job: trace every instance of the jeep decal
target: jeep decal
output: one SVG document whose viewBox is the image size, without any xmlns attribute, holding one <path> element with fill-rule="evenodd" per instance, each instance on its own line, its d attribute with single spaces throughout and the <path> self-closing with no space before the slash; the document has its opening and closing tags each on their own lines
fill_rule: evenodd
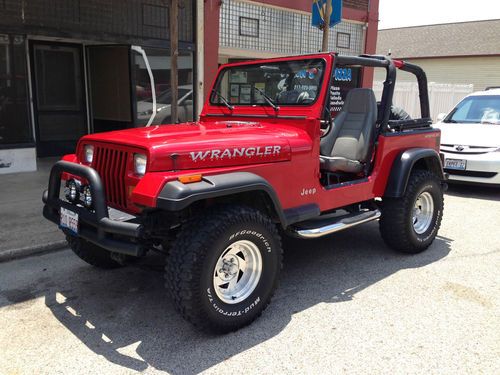
<svg viewBox="0 0 500 375">
<path fill-rule="evenodd" d="M 277 145 L 271 145 L 267 146 L 247 147 L 217 149 L 202 151 L 190 152 L 190 154 L 192 161 L 202 161 L 206 159 L 229 159 L 239 157 L 247 157 L 262 156 L 279 155 L 281 151 L 281 146 Z"/>
</svg>

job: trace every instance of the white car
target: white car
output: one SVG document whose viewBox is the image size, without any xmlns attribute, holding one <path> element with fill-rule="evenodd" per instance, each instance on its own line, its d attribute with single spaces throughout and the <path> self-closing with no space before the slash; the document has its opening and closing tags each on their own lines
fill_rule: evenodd
<svg viewBox="0 0 500 375">
<path fill-rule="evenodd" d="M 438 123 L 434 126 L 441 129 L 441 151 L 444 155 L 444 169 L 449 175 L 449 180 L 462 182 L 500 185 L 500 87 L 496 88 L 489 88 L 484 91 L 472 93 L 466 97 L 448 114 L 439 114 Z"/>
<path fill-rule="evenodd" d="M 193 117 L 193 90 L 191 85 L 184 85 L 178 87 L 178 122 L 183 122 L 192 121 Z M 171 93 L 169 89 L 157 94 L 157 104 L 155 116 L 152 125 L 167 124 L 171 122 Z M 148 99 L 137 102 L 137 125 L 146 125 L 153 113 L 153 106 L 152 99 Z"/>
</svg>

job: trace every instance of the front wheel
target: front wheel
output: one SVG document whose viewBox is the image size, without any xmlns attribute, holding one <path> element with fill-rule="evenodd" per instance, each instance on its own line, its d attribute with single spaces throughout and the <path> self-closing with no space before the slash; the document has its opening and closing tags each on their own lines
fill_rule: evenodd
<svg viewBox="0 0 500 375">
<path fill-rule="evenodd" d="M 171 248 L 166 267 L 166 286 L 170 291 L 177 310 L 189 321 L 202 330 L 222 333 L 236 330 L 249 324 L 258 317 L 267 306 L 277 286 L 279 273 L 282 266 L 282 255 L 281 242 L 275 224 L 260 212 L 248 207 L 239 206 L 218 208 L 206 215 L 193 219 L 185 224 Z"/>
<path fill-rule="evenodd" d="M 385 242 L 393 249 L 408 253 L 418 253 L 428 248 L 435 238 L 441 223 L 443 212 L 443 192 L 441 182 L 437 176 L 429 171 L 423 170 L 416 170 L 411 173 L 404 196 L 397 198 L 384 198 L 382 204 L 382 215 L 380 221 L 380 232 Z"/>
</svg>

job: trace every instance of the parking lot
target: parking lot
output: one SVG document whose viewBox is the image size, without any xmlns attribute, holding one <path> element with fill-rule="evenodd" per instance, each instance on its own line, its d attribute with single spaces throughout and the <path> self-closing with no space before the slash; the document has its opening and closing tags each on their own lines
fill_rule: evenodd
<svg viewBox="0 0 500 375">
<path fill-rule="evenodd" d="M 289 240 L 285 241 L 285 263 L 280 286 L 271 304 L 262 317 L 249 327 L 225 336 L 214 336 L 198 333 L 176 313 L 163 287 L 162 258 L 153 256 L 131 267 L 110 271 L 101 271 L 88 266 L 67 250 L 0 264 L 0 374 L 95 373 L 118 374 L 140 371 L 180 374 L 199 373 L 326 373 L 500 373 L 500 190 L 453 185 L 445 197 L 445 214 L 438 238 L 428 251 L 414 256 L 401 255 L 388 249 L 379 235 L 377 223 L 371 223 L 316 241 Z"/>
</svg>

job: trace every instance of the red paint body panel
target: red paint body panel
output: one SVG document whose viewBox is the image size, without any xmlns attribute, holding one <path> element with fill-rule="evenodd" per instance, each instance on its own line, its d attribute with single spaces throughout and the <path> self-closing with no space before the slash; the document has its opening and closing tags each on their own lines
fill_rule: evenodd
<svg viewBox="0 0 500 375">
<path fill-rule="evenodd" d="M 126 210 L 135 213 L 144 207 L 155 207 L 157 197 L 167 182 L 175 180 L 181 175 L 194 174 L 211 175 L 241 171 L 252 172 L 266 179 L 274 189 L 284 210 L 308 204 L 317 204 L 322 212 L 383 196 L 393 163 L 397 155 L 407 149 L 421 147 L 439 150 L 439 131 L 398 133 L 379 136 L 374 156 L 374 166 L 370 176 L 356 183 L 332 189 L 325 188 L 320 182 L 320 120 L 326 100 L 328 86 L 324 81 L 318 93 L 318 101 L 308 106 L 281 106 L 277 117 L 275 111 L 269 106 L 237 105 L 231 110 L 221 105 L 212 105 L 207 99 L 198 122 L 133 129 L 87 135 L 79 141 L 76 157 L 82 160 L 84 144 L 92 144 L 97 148 L 105 148 L 127 152 L 126 173 L 121 177 L 121 172 L 105 171 L 104 180 L 123 178 L 123 186 L 113 181 L 112 189 L 124 188 L 127 193 Z M 133 153 L 143 153 L 149 158 L 145 176 L 139 177 L 133 173 Z M 330 77 L 333 68 L 334 54 L 318 54 L 305 57 L 323 59 L 326 63 L 324 77 Z M 258 62 L 296 60 L 301 58 L 296 57 L 262 60 Z M 101 161 L 93 161 L 92 167 L 99 169 Z M 75 161 L 75 155 L 68 155 L 65 160 Z M 245 63 L 236 63 L 229 66 L 241 65 Z"/>
</svg>

